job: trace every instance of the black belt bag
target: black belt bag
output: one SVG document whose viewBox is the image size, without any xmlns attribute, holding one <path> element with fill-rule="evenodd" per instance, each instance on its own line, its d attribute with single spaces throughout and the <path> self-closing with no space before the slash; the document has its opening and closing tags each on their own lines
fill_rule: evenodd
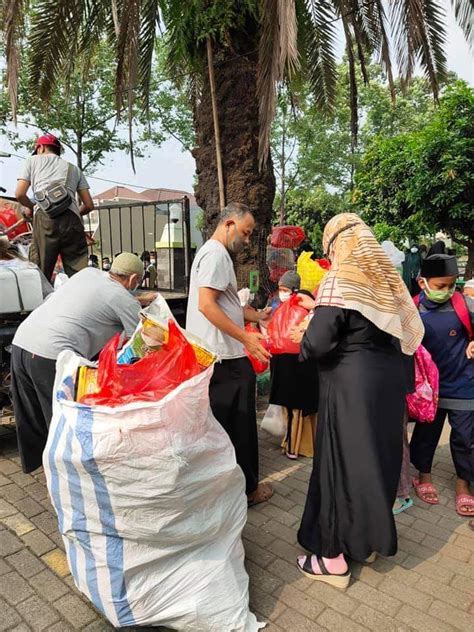
<svg viewBox="0 0 474 632">
<path fill-rule="evenodd" d="M 73 201 L 67 187 L 71 171 L 71 166 L 69 163 L 65 184 L 58 182 L 52 183 L 42 190 L 34 193 L 35 200 L 38 208 L 47 214 L 51 218 L 56 218 L 71 208 Z"/>
</svg>

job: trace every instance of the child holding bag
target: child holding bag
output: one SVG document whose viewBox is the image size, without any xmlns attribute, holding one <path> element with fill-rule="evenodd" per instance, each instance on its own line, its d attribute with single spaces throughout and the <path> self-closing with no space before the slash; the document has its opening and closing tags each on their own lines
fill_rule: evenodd
<svg viewBox="0 0 474 632">
<path fill-rule="evenodd" d="M 286 422 L 286 434 L 282 442 L 282 448 L 289 459 L 296 459 L 299 455 L 312 457 L 319 395 L 317 369 L 315 361 L 299 362 L 299 346 L 291 353 L 277 352 L 273 348 L 271 363 L 271 371 L 272 379 L 271 383 L 270 404 L 282 406 Z M 314 307 L 315 301 L 311 293 L 300 289 L 300 277 L 295 271 L 288 271 L 279 279 L 279 299 L 281 304 L 277 311 L 283 307 L 290 299 L 295 302 L 295 309 L 301 310 L 303 318 L 306 310 L 306 317 Z M 272 342 L 272 327 L 270 322 L 269 330 L 270 342 L 270 349 Z M 288 339 L 289 347 L 296 345 Z"/>
</svg>

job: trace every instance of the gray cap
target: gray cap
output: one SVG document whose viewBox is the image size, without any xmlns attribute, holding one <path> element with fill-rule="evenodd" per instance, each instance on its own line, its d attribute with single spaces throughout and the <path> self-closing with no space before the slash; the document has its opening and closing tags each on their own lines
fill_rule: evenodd
<svg viewBox="0 0 474 632">
<path fill-rule="evenodd" d="M 122 275 L 129 275 L 136 274 L 140 277 L 143 277 L 144 271 L 144 266 L 139 257 L 131 253 L 123 252 L 113 260 L 110 272 Z"/>
<path fill-rule="evenodd" d="M 292 270 L 289 270 L 283 274 L 278 283 L 279 287 L 280 286 L 286 287 L 294 291 L 300 289 L 301 281 L 300 277 L 298 273 Z"/>
</svg>

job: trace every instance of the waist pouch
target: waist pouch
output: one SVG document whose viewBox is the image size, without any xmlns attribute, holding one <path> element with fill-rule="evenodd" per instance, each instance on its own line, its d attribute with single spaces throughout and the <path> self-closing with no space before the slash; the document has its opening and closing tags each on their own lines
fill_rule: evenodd
<svg viewBox="0 0 474 632">
<path fill-rule="evenodd" d="M 72 198 L 68 190 L 67 185 L 71 170 L 71 166 L 69 163 L 65 184 L 58 182 L 52 183 L 42 190 L 34 193 L 35 200 L 37 204 L 37 207 L 47 214 L 51 218 L 57 217 L 70 209 L 73 202 Z"/>
</svg>

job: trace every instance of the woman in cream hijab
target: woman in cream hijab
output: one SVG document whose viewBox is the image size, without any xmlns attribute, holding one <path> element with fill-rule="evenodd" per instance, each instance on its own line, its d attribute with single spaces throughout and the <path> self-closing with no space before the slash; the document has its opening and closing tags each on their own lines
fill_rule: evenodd
<svg viewBox="0 0 474 632">
<path fill-rule="evenodd" d="M 415 352 L 423 336 L 421 319 L 401 278 L 370 230 L 356 214 L 339 214 L 329 222 L 324 230 L 323 245 L 332 262 L 332 267 L 319 289 L 314 316 L 302 341 L 301 357 L 318 361 L 320 384 L 319 418 L 316 436 L 314 464 L 304 513 L 298 535 L 299 543 L 313 555 L 298 557 L 298 567 L 306 576 L 344 588 L 350 582 L 350 573 L 345 557 L 361 561 L 373 560 L 377 552 L 383 555 L 395 555 L 397 548 L 397 537 L 392 510 L 400 474 L 406 385 L 402 352 L 409 355 Z"/>
</svg>

